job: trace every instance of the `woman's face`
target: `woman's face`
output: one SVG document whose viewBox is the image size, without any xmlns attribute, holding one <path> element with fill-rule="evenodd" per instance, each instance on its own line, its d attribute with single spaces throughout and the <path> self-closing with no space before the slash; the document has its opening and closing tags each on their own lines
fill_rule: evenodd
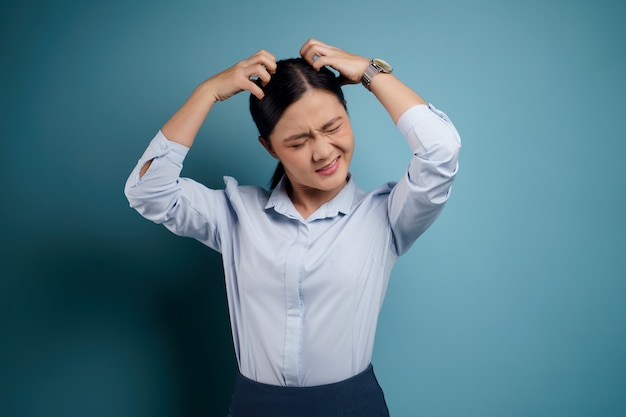
<svg viewBox="0 0 626 417">
<path fill-rule="evenodd" d="M 313 89 L 289 106 L 275 126 L 270 138 L 271 148 L 265 146 L 271 154 L 282 162 L 294 192 L 322 192 L 331 198 L 342 189 L 346 182 L 354 147 L 354 137 L 347 111 L 334 94 L 318 89 Z"/>
</svg>

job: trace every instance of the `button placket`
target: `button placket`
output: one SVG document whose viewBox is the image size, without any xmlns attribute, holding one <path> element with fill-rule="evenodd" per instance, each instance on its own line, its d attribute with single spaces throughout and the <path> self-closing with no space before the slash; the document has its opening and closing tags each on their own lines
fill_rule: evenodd
<svg viewBox="0 0 626 417">
<path fill-rule="evenodd" d="M 287 386 L 301 386 L 300 360 L 302 348 L 303 328 L 302 284 L 301 280 L 304 256 L 308 246 L 309 234 L 307 224 L 299 222 L 297 238 L 295 239 L 288 252 L 285 273 L 285 298 L 287 311 L 285 335 L 284 364 L 284 373 Z"/>
</svg>

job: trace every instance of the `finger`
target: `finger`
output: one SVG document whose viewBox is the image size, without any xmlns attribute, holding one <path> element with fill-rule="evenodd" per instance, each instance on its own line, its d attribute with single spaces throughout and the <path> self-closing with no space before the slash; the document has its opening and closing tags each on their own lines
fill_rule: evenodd
<svg viewBox="0 0 626 417">
<path fill-rule="evenodd" d="M 256 57 L 264 57 L 274 61 L 276 60 L 275 56 L 271 53 L 263 49 L 262 49 L 258 51 L 253 55 L 252 54 L 251 58 Z"/>
<path fill-rule="evenodd" d="M 251 66 L 255 65 L 260 64 L 264 65 L 270 73 L 274 73 L 276 69 L 276 59 L 274 55 L 264 50 L 261 50 L 256 53 L 247 59 L 241 62 L 243 66 Z"/>
<path fill-rule="evenodd" d="M 307 55 L 309 50 L 317 46 L 325 47 L 329 47 L 330 46 L 314 38 L 310 38 L 301 48 L 300 51 L 300 55 L 304 57 L 306 55 Z"/>
<path fill-rule="evenodd" d="M 323 67 L 328 67 L 336 71 L 341 74 L 345 75 L 344 73 L 348 67 L 348 63 L 342 57 L 338 56 L 334 56 L 322 55 L 317 58 L 312 65 L 315 70 L 319 71 Z"/>
<path fill-rule="evenodd" d="M 250 80 L 249 81 L 243 89 L 248 91 L 256 97 L 257 99 L 262 100 L 264 97 L 264 92 L 254 81 Z"/>
<path fill-rule="evenodd" d="M 306 48 L 301 51 L 301 55 L 304 59 L 307 62 L 312 65 L 315 61 L 315 57 L 318 56 L 319 57 L 321 53 L 320 50 L 320 46 L 319 46 L 315 44 L 311 44 Z"/>
<path fill-rule="evenodd" d="M 268 57 L 262 61 L 262 65 L 267 69 L 267 71 L 271 74 L 275 73 L 277 68 L 276 58 L 273 55 Z"/>
<path fill-rule="evenodd" d="M 306 54 L 306 51 L 310 48 L 313 43 L 318 42 L 316 39 L 310 38 L 304 43 L 299 52 L 302 57 L 304 58 Z"/>
<path fill-rule="evenodd" d="M 240 77 L 245 78 L 244 85 L 248 86 L 248 81 L 252 82 L 258 86 L 264 86 L 268 84 L 271 79 L 271 75 L 263 64 L 256 64 L 247 67 L 243 67 L 239 69 L 239 74 L 236 76 Z"/>
<path fill-rule="evenodd" d="M 301 55 L 308 63 L 313 64 L 315 60 L 315 56 L 319 57 L 327 55 L 332 53 L 333 48 L 327 45 L 317 41 L 310 42 L 301 49 Z"/>
<path fill-rule="evenodd" d="M 256 74 L 261 81 L 262 85 L 263 86 L 267 85 L 271 79 L 271 76 L 269 70 L 265 68 L 267 67 L 262 66 L 262 69 L 257 72 L 259 73 Z"/>
<path fill-rule="evenodd" d="M 270 71 L 269 67 L 274 68 L 275 70 L 276 65 L 274 62 L 272 65 L 271 60 L 267 62 L 262 62 L 252 63 L 244 67 L 244 71 L 249 75 L 247 76 L 259 75 L 263 72 L 269 73 Z"/>
<path fill-rule="evenodd" d="M 335 69 L 335 70 L 339 71 L 339 70 L 336 66 L 336 60 L 335 60 L 331 57 L 324 55 L 322 56 L 318 56 L 318 57 L 315 61 L 311 63 L 314 69 L 318 70 L 322 68 L 324 66 L 328 66 Z"/>
<path fill-rule="evenodd" d="M 277 65 L 276 62 L 276 57 L 272 54 L 266 51 L 262 51 L 264 52 L 261 56 L 261 62 L 267 69 L 270 73 L 274 73 L 276 70 Z"/>
</svg>

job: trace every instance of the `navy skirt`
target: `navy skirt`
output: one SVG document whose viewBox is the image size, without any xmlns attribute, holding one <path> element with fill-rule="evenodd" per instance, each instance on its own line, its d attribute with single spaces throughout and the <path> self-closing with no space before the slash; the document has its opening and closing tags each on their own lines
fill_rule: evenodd
<svg viewBox="0 0 626 417">
<path fill-rule="evenodd" d="M 384 417 L 389 415 L 383 392 L 374 374 L 371 363 L 366 370 L 359 374 L 346 380 L 335 383 L 310 387 L 287 387 L 263 384 L 249 379 L 239 373 L 236 377 L 229 412 L 229 417 Z"/>
</svg>

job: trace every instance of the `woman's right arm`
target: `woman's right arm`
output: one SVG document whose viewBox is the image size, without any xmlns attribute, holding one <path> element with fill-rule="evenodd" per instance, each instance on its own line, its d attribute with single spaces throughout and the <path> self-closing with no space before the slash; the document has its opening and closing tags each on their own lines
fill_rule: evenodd
<svg viewBox="0 0 626 417">
<path fill-rule="evenodd" d="M 162 224 L 176 234 L 194 238 L 219 251 L 220 250 L 219 227 L 228 224 L 228 216 L 225 210 L 225 190 L 212 190 L 190 179 L 180 177 L 184 160 L 202 124 L 215 102 L 224 100 L 242 91 L 248 91 L 258 97 L 263 97 L 263 90 L 251 79 L 257 77 L 265 84 L 277 67 L 273 55 L 261 50 L 255 55 L 208 79 L 198 86 L 183 105 L 158 132 L 136 164 L 126 183 L 124 191 L 129 202 L 143 217 L 156 223 Z"/>
<path fill-rule="evenodd" d="M 263 85 L 267 84 L 276 68 L 276 59 L 271 53 L 262 50 L 248 58 L 206 80 L 197 87 L 186 101 L 179 109 L 165 124 L 161 129 L 164 136 L 169 140 L 190 148 L 193 143 L 200 128 L 215 102 L 225 100 L 242 91 L 248 91 L 260 99 L 265 95 L 262 90 L 251 78 L 256 77 L 260 78 Z M 146 173 L 152 162 L 150 159 L 140 169 L 139 176 L 142 177 Z"/>
</svg>

